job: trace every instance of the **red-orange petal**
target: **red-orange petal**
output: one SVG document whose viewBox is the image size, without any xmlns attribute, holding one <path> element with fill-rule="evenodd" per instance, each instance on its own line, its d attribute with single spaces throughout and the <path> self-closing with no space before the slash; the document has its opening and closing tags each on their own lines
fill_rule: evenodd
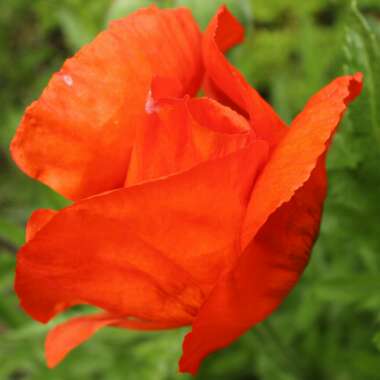
<svg viewBox="0 0 380 380">
<path fill-rule="evenodd" d="M 68 198 L 76 200 L 108 190 L 123 186 L 127 170 L 136 127 L 145 113 L 145 104 L 152 80 L 156 76 L 173 78 L 182 86 L 177 88 L 176 96 L 182 96 L 187 93 L 194 94 L 199 86 L 202 74 L 202 63 L 200 49 L 200 32 L 190 12 L 185 9 L 161 10 L 153 6 L 138 11 L 120 20 L 114 22 L 91 43 L 80 50 L 74 57 L 67 60 L 59 72 L 54 75 L 39 99 L 31 104 L 27 109 L 11 145 L 12 158 L 24 172 L 46 184 Z"/>
<path fill-rule="evenodd" d="M 252 127 L 258 137 L 266 140 L 271 147 L 276 145 L 285 133 L 286 128 L 284 123 L 271 107 L 259 94 L 259 93 L 248 84 L 240 72 L 229 63 L 223 53 L 225 51 L 243 39 L 243 29 L 236 18 L 231 14 L 224 5 L 218 11 L 210 23 L 203 37 L 202 49 L 205 68 L 207 77 L 205 82 L 206 86 L 205 90 L 207 94 L 248 115 L 251 120 Z"/>
<path fill-rule="evenodd" d="M 60 324 L 48 332 L 45 344 L 45 354 L 48 367 L 52 368 L 59 364 L 66 356 L 69 352 L 93 336 L 98 331 L 102 328 L 110 325 L 119 321 L 121 319 L 106 313 L 90 315 L 72 318 L 65 322 Z"/>
<path fill-rule="evenodd" d="M 99 314 L 88 315 L 72 318 L 56 326 L 48 333 L 45 344 L 45 354 L 48 367 L 52 368 L 56 366 L 74 349 L 92 337 L 96 332 L 105 327 L 109 326 L 132 330 L 151 331 L 165 330 L 174 328 L 183 327 L 184 323 L 173 323 L 149 321 L 145 321 L 114 315 L 107 313 L 97 313 Z"/>
<path fill-rule="evenodd" d="M 285 204 L 273 214 L 250 245 L 246 249 L 233 271 L 222 280 L 218 284 L 202 307 L 192 326 L 192 332 L 185 337 L 183 348 L 183 355 L 180 362 L 180 371 L 185 372 L 196 373 L 203 358 L 208 354 L 218 349 L 226 346 L 247 330 L 264 319 L 275 309 L 296 283 L 308 260 L 311 247 L 318 232 L 326 187 L 326 176 L 323 162 L 321 162 L 309 181 L 299 190 L 289 203 Z"/>
<path fill-rule="evenodd" d="M 324 154 L 328 147 L 328 143 L 338 124 L 349 101 L 353 100 L 361 91 L 361 74 L 356 76 L 339 78 L 312 98 L 304 110 L 295 120 L 289 132 L 276 148 L 269 162 L 264 169 L 255 185 L 249 207 L 243 236 L 243 253 L 237 262 L 233 270 L 220 280 L 202 307 L 193 324 L 192 331 L 184 340 L 184 352 L 180 364 L 181 371 L 195 373 L 204 357 L 208 354 L 227 345 L 252 326 L 266 318 L 282 301 L 297 282 L 307 263 L 313 244 L 318 232 L 326 189 L 326 179 Z"/>
<path fill-rule="evenodd" d="M 242 234 L 243 248 L 247 245 L 272 213 L 283 203 L 289 201 L 299 187 L 306 182 L 315 166 L 319 157 L 328 149 L 329 143 L 339 124 L 349 103 L 360 94 L 362 86 L 362 74 L 358 73 L 353 76 L 345 76 L 337 78 L 310 99 L 303 110 L 294 120 L 287 134 L 274 151 L 268 164 L 263 171 L 254 188 L 248 208 L 247 215 Z"/>
<path fill-rule="evenodd" d="M 28 241 L 32 239 L 38 231 L 42 229 L 51 219 L 56 213 L 56 211 L 48 209 L 38 209 L 32 213 L 27 223 L 26 228 L 26 241 Z"/>
<path fill-rule="evenodd" d="M 226 156 L 206 162 L 186 172 L 160 180 L 117 190 L 83 200 L 57 213 L 18 253 L 15 288 L 22 306 L 33 318 L 45 322 L 64 309 L 78 303 L 92 304 L 113 313 L 132 316 L 146 320 L 166 322 L 190 323 L 204 299 L 205 294 L 210 290 L 221 272 L 235 260 L 236 246 L 252 185 L 257 173 L 267 158 L 267 146 L 264 142 L 254 141 L 246 147 Z"/>
<path fill-rule="evenodd" d="M 209 98 L 183 99 L 169 99 L 155 100 L 152 96 L 150 113 L 146 117 L 145 122 L 138 129 L 127 178 L 126 185 L 130 185 L 157 178 L 170 175 L 187 170 L 202 162 L 214 159 L 234 152 L 248 145 L 254 138 L 246 119 L 230 109 Z"/>
</svg>

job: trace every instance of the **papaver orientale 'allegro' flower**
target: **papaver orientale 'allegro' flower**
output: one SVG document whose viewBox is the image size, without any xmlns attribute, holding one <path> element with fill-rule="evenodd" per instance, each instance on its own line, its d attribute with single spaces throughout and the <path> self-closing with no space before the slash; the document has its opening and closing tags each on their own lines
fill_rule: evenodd
<svg viewBox="0 0 380 380">
<path fill-rule="evenodd" d="M 83 48 L 54 75 L 40 98 L 28 107 L 11 145 L 12 157 L 22 170 L 73 201 L 72 205 L 59 211 L 41 209 L 34 212 L 27 225 L 27 241 L 18 254 L 15 287 L 23 309 L 36 320 L 46 322 L 65 309 L 78 304 L 89 304 L 103 309 L 101 313 L 72 319 L 54 328 L 46 338 L 47 365 L 54 366 L 72 349 L 106 326 L 146 330 L 168 329 L 188 325 L 193 329 L 184 339 L 180 371 L 195 373 L 205 355 L 226 345 L 273 312 L 297 282 L 306 265 L 319 228 L 326 187 L 325 153 L 347 106 L 361 91 L 361 75 L 339 77 L 311 98 L 303 110 L 288 127 L 224 56 L 224 52 L 243 39 L 243 28 L 224 6 L 220 9 L 202 34 L 188 9 L 161 10 L 153 6 L 114 22 L 91 43 Z M 194 97 L 201 85 L 206 96 Z"/>
</svg>

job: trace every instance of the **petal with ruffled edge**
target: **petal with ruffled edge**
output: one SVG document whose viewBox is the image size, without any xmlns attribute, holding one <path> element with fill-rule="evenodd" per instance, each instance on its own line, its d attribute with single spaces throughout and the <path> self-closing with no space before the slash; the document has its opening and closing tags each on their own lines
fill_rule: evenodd
<svg viewBox="0 0 380 380">
<path fill-rule="evenodd" d="M 318 232 L 326 188 L 326 177 L 324 159 L 324 154 L 349 102 L 359 94 L 361 89 L 361 75 L 338 78 L 312 98 L 298 117 L 294 121 L 288 133 L 277 147 L 256 183 L 252 195 L 243 231 L 243 243 L 244 251 L 238 260 L 233 270 L 220 280 L 205 302 L 193 323 L 192 330 L 185 338 L 183 347 L 184 352 L 180 362 L 180 371 L 195 373 L 204 357 L 208 354 L 227 345 L 255 324 L 266 318 L 282 301 L 297 282 L 307 263 L 313 244 Z"/>
<path fill-rule="evenodd" d="M 211 21 L 203 37 L 202 48 L 203 57 L 206 73 L 205 88 L 206 94 L 214 97 L 221 102 L 233 108 L 250 117 L 252 127 L 258 137 L 267 141 L 271 147 L 275 146 L 285 134 L 287 130 L 284 123 L 271 107 L 259 94 L 259 93 L 248 84 L 240 72 L 229 63 L 223 53 L 234 45 L 242 41 L 244 34 L 244 30 L 237 20 L 228 10 L 225 6 L 222 6 Z"/>
<path fill-rule="evenodd" d="M 297 189 L 305 183 L 316 165 L 318 158 L 329 148 L 329 143 L 339 124 L 349 103 L 355 99 L 360 93 L 362 88 L 362 74 L 358 73 L 354 76 L 345 76 L 337 78 L 310 99 L 301 113 L 294 119 L 288 132 L 274 152 L 271 158 L 254 187 L 248 208 L 247 215 L 242 234 L 243 248 L 248 244 L 268 218 L 282 203 L 289 201 Z"/>
<path fill-rule="evenodd" d="M 110 312 L 153 321 L 190 323 L 207 293 L 211 288 L 221 272 L 234 261 L 242 223 L 253 182 L 258 172 L 267 159 L 267 144 L 261 141 L 254 141 L 242 149 L 222 157 L 201 164 L 186 172 L 160 180 L 113 191 L 83 200 L 57 213 L 18 253 L 15 288 L 22 306 L 33 318 L 45 322 L 64 309 L 75 304 L 85 303 L 97 306 Z"/>
<path fill-rule="evenodd" d="M 123 186 L 125 179 L 136 127 L 145 113 L 145 104 L 153 76 L 172 77 L 180 84 L 175 95 L 193 94 L 197 91 L 202 77 L 202 64 L 200 48 L 200 31 L 190 12 L 185 9 L 161 10 L 154 6 L 139 11 L 112 23 L 107 30 L 99 34 L 93 42 L 83 48 L 72 58 L 67 60 L 59 72 L 54 75 L 39 99 L 28 107 L 11 145 L 11 152 L 14 160 L 25 173 L 41 181 L 66 197 L 75 200 Z"/>
<path fill-rule="evenodd" d="M 146 116 L 145 122 L 139 128 L 137 132 L 126 183 L 127 186 L 161 177 L 170 175 L 187 170 L 199 164 L 234 152 L 248 145 L 255 138 L 245 118 L 228 108 L 209 98 L 160 99 L 156 101 L 152 94 L 150 111 Z"/>
</svg>

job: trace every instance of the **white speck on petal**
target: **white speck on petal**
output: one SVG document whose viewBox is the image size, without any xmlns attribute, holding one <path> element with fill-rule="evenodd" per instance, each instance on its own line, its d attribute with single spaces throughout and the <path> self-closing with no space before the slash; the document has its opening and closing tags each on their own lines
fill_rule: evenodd
<svg viewBox="0 0 380 380">
<path fill-rule="evenodd" d="M 63 79 L 67 86 L 68 85 L 70 87 L 72 86 L 74 82 L 73 81 L 72 77 L 69 75 L 63 75 Z"/>
<path fill-rule="evenodd" d="M 152 94 L 151 90 L 149 90 L 146 101 L 145 105 L 145 109 L 146 113 L 151 114 L 155 112 L 157 110 L 155 102 L 152 96 Z"/>
</svg>

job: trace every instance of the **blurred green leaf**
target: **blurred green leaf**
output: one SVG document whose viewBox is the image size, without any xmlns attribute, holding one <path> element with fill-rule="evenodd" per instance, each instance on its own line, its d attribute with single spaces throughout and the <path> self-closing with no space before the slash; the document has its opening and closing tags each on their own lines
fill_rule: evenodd
<svg viewBox="0 0 380 380">
<path fill-rule="evenodd" d="M 112 2 L 107 13 L 107 21 L 123 17 L 142 7 L 148 7 L 152 2 L 148 0 L 116 0 Z"/>
<path fill-rule="evenodd" d="M 373 28 L 360 13 L 355 2 L 353 2 L 349 20 L 350 20 L 350 26 L 347 30 L 345 51 L 347 60 L 346 71 L 361 71 L 365 73 L 365 82 L 363 94 L 356 107 L 351 113 L 351 118 L 355 119 L 355 122 L 360 121 L 365 129 L 369 132 L 369 137 L 374 137 L 378 147 L 380 143 L 380 91 L 379 87 L 380 81 L 380 39 Z"/>
<path fill-rule="evenodd" d="M 0 218 L 0 238 L 4 239 L 10 243 L 15 245 L 17 246 L 21 245 L 24 241 L 24 237 L 25 233 L 24 229 L 19 226 L 18 226 Z"/>
</svg>

